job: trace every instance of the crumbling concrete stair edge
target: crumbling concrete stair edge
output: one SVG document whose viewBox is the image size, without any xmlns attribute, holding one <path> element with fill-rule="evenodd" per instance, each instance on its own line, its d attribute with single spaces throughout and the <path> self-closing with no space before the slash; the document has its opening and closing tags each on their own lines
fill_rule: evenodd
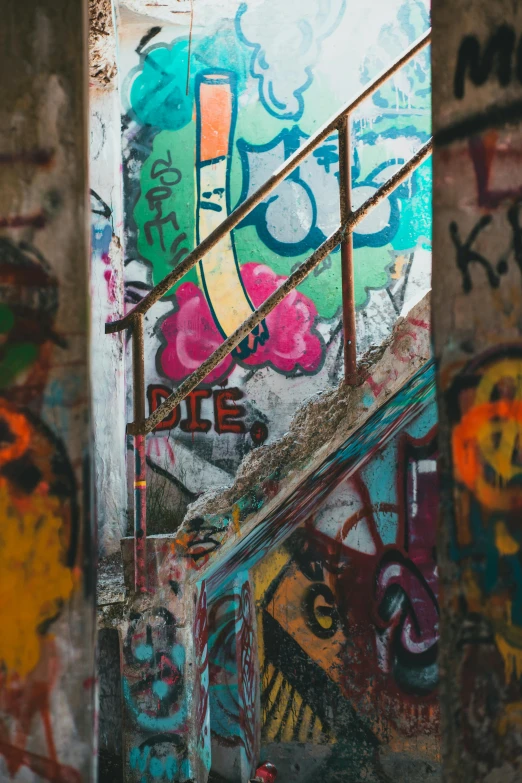
<svg viewBox="0 0 522 783">
<path fill-rule="evenodd" d="M 371 349 L 360 361 L 359 368 L 366 379 L 360 387 L 346 388 L 341 384 L 336 390 L 328 390 L 309 399 L 296 414 L 288 432 L 276 442 L 251 452 L 243 461 L 234 482 L 230 487 L 208 492 L 190 505 L 179 531 L 152 537 L 178 543 L 195 518 L 204 518 L 221 523 L 226 535 L 205 566 L 190 570 L 190 579 L 201 580 L 218 570 L 241 540 L 260 525 L 336 450 L 418 372 L 430 358 L 430 298 L 428 293 L 404 318 L 398 320 L 390 337 L 379 346 Z M 120 554 L 101 562 L 98 589 L 98 627 L 117 627 L 121 622 L 125 596 L 122 562 Z M 250 496 L 256 495 L 261 504 L 257 511 L 241 516 L 241 508 L 248 509 Z M 271 482 L 279 469 L 280 473 L 276 488 Z M 122 539 L 128 546 L 133 539 Z M 318 427 L 317 419 L 326 418 Z M 365 404 L 370 395 L 373 402 Z M 285 466 L 284 477 L 281 472 Z"/>
<path fill-rule="evenodd" d="M 277 441 L 249 453 L 240 465 L 235 481 L 230 487 L 208 492 L 189 506 L 182 524 L 176 535 L 178 541 L 188 534 L 195 519 L 204 519 L 227 528 L 224 540 L 212 554 L 206 564 L 193 572 L 193 578 L 200 580 L 216 569 L 216 559 L 225 560 L 237 541 L 257 527 L 305 481 L 333 451 L 337 449 L 430 359 L 430 294 L 428 293 L 406 315 L 398 320 L 390 337 L 380 346 L 369 351 L 358 364 L 364 382 L 358 387 L 346 387 L 342 382 L 336 390 L 328 390 L 311 398 L 297 412 L 287 433 Z M 258 508 L 252 511 L 253 497 Z"/>
</svg>

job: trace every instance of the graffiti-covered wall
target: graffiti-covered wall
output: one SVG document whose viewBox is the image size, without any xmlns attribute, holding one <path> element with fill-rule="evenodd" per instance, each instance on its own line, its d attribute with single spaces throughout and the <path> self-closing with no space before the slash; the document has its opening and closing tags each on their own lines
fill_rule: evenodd
<svg viewBox="0 0 522 783">
<path fill-rule="evenodd" d="M 95 577 L 93 557 L 95 538 L 91 514 L 88 319 L 88 260 L 86 4 L 67 0 L 43 0 L 20 7 L 9 0 L 1 0 L 0 11 L 2 17 L 0 131 L 0 620 L 0 780 L 32 783 L 94 780 L 96 761 L 94 734 L 95 714 L 94 635 Z"/>
<path fill-rule="evenodd" d="M 441 446 L 441 484 L 444 514 L 441 527 L 442 651 L 445 676 L 441 690 L 446 778 L 451 783 L 464 779 L 493 782 L 521 777 L 522 743 L 522 651 L 521 466 L 522 322 L 521 279 L 522 263 L 521 202 L 522 193 L 521 52 L 522 8 L 505 0 L 492 5 L 480 0 L 464 4 L 441 2 L 434 5 L 434 65 L 437 75 L 434 97 L 435 148 L 434 153 L 434 187 L 436 259 L 434 266 L 434 346 L 440 369 L 438 380 Z M 460 24 L 453 24 L 457 12 Z"/>
<path fill-rule="evenodd" d="M 318 512 L 303 522 L 287 541 L 258 564 L 253 574 L 258 612 L 258 645 L 260 658 L 263 756 L 275 761 L 285 779 L 299 781 L 405 780 L 409 783 L 439 779 L 440 765 L 437 651 L 439 635 L 438 584 L 435 545 L 438 502 L 436 409 L 433 390 L 412 421 L 372 454 L 360 470 L 333 483 Z"/>
<path fill-rule="evenodd" d="M 229 0 L 218 5 L 203 1 L 167 14 L 152 6 L 143 17 L 136 3 L 119 4 L 119 55 L 123 124 L 126 296 L 128 307 L 168 273 L 312 133 L 429 26 L 427 1 L 375 0 L 373 13 L 349 0 L 290 2 Z M 200 490 L 229 483 L 246 451 L 281 436 L 301 402 L 342 378 L 341 287 L 340 261 L 338 249 L 266 319 L 148 439 L 148 466 L 191 499 Z M 338 225 L 338 139 L 334 134 L 148 313 L 146 348 L 148 412 L 154 410 L 176 385 L 200 364 Z M 388 335 L 398 315 L 430 287 L 430 166 L 428 162 L 360 224 L 354 236 L 359 352 Z M 430 78 L 427 52 L 402 70 L 353 116 L 353 201 L 356 206 L 373 193 L 430 135 Z"/>
</svg>

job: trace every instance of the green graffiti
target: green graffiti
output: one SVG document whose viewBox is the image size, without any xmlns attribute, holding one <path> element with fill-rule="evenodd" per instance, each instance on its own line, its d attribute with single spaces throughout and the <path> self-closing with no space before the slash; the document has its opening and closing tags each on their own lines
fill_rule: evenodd
<svg viewBox="0 0 522 783">
<path fill-rule="evenodd" d="M 155 136 L 152 153 L 143 165 L 140 173 L 141 193 L 134 210 L 134 218 L 138 227 L 138 250 L 141 256 L 151 262 L 153 269 L 153 279 L 155 284 L 167 275 L 183 257 L 195 247 L 195 128 L 193 122 L 177 131 L 164 131 Z M 197 274 L 194 268 L 184 279 L 197 282 Z"/>
<path fill-rule="evenodd" d="M 38 348 L 36 344 L 28 342 L 9 342 L 9 335 L 12 331 L 15 324 L 15 318 L 11 309 L 6 304 L 0 304 L 0 333 L 6 341 L 0 350 L 0 389 L 8 388 L 20 374 L 24 372 L 34 363 L 38 356 Z"/>
<path fill-rule="evenodd" d="M 11 309 L 7 305 L 0 303 L 0 334 L 7 334 L 12 328 L 14 324 L 14 315 Z"/>
</svg>

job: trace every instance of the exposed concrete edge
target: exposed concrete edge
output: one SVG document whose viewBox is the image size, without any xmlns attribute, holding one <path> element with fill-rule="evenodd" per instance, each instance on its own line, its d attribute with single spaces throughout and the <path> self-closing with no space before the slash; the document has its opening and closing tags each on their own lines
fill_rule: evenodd
<svg viewBox="0 0 522 783">
<path fill-rule="evenodd" d="M 116 49 L 116 43 L 114 21 L 114 14 L 112 0 L 89 0 L 89 70 L 91 87 L 105 89 L 114 88 L 117 74 Z"/>
<path fill-rule="evenodd" d="M 240 465 L 234 482 L 228 487 L 206 493 L 191 505 L 176 536 L 177 541 L 190 549 L 197 519 L 200 529 L 203 520 L 219 531 L 211 536 L 220 543 L 195 573 L 198 579 L 204 578 L 206 572 L 216 567 L 216 559 L 229 553 L 235 541 L 260 524 L 278 506 L 334 451 L 412 377 L 430 358 L 430 297 L 429 293 L 404 316 L 398 320 L 390 337 L 380 346 L 367 352 L 359 363 L 359 370 L 363 381 L 359 387 L 347 387 L 342 383 L 334 390 L 329 390 L 314 396 L 300 408 L 292 421 L 289 431 L 276 442 L 263 446 L 248 454 Z"/>
</svg>

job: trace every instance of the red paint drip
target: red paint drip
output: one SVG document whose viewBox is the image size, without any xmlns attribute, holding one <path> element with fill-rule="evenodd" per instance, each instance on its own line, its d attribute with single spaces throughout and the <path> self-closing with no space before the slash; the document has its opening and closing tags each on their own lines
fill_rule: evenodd
<svg viewBox="0 0 522 783">
<path fill-rule="evenodd" d="M 117 294 L 115 277 L 112 270 L 106 269 L 104 272 L 104 278 L 107 284 L 108 296 L 110 303 L 115 303 Z"/>
</svg>

